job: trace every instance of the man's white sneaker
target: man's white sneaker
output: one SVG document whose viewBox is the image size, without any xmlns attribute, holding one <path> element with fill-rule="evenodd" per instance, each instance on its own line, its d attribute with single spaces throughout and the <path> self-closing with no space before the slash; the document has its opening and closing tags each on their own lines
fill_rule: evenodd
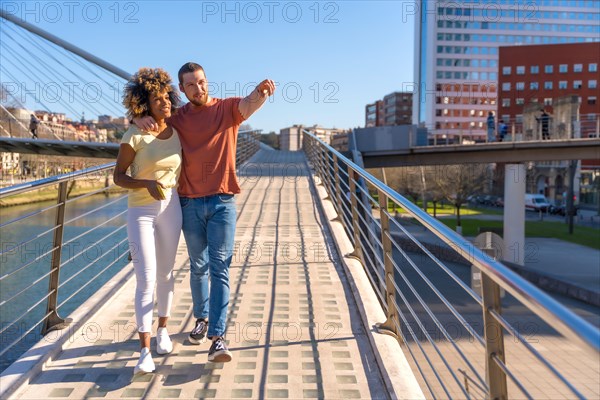
<svg viewBox="0 0 600 400">
<path fill-rule="evenodd" d="M 140 353 L 140 357 L 137 364 L 134 369 L 134 375 L 150 373 L 154 372 L 155 369 L 155 365 L 152 359 L 149 347 L 142 348 Z"/>
<path fill-rule="evenodd" d="M 166 327 L 159 327 L 157 331 L 156 342 L 156 350 L 158 354 L 166 354 L 171 353 L 173 349 L 173 345 L 168 333 Z"/>
</svg>

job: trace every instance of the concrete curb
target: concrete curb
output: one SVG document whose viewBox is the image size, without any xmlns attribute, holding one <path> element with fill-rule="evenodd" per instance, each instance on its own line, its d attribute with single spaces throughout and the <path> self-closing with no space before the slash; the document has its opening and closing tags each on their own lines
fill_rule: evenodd
<svg viewBox="0 0 600 400">
<path fill-rule="evenodd" d="M 539 287 L 545 290 L 557 293 L 583 302 L 595 306 L 600 307 L 600 292 L 596 292 L 576 285 L 551 276 L 541 274 L 536 271 L 529 270 L 520 265 L 505 261 L 501 262 L 507 266 L 527 280 Z"/>
<path fill-rule="evenodd" d="M 374 327 L 376 323 L 385 321 L 386 317 L 361 263 L 354 259 L 344 256 L 353 250 L 352 245 L 340 222 L 331 222 L 337 215 L 331 202 L 323 201 L 327 194 L 323 186 L 316 186 L 315 177 L 311 174 L 311 182 L 318 200 L 317 204 L 324 215 L 327 225 L 332 236 L 342 264 L 346 273 L 364 327 L 378 364 L 380 371 L 391 399 L 426 399 L 398 341 L 391 336 L 378 333 Z"/>
<path fill-rule="evenodd" d="M 68 341 L 82 330 L 90 319 L 109 304 L 108 300 L 125 288 L 127 284 L 134 281 L 133 265 L 129 263 L 87 300 L 68 316 L 73 319 L 69 327 L 59 331 L 50 332 L 0 374 L 0 399 L 6 399 L 11 396 L 15 396 L 41 372 L 48 361 L 50 361 L 68 346 Z"/>
</svg>

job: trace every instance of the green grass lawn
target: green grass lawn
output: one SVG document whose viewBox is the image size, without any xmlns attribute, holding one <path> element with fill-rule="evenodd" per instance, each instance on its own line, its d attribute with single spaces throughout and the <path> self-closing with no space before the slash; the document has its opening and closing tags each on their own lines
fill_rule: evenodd
<svg viewBox="0 0 600 400">
<path fill-rule="evenodd" d="M 461 215 L 479 215 L 483 214 L 494 215 L 502 215 L 503 213 L 502 209 L 498 209 L 480 208 L 463 205 L 461 208 Z M 446 203 L 442 205 L 438 203 L 435 211 L 436 215 L 455 215 L 456 210 L 454 206 Z M 388 202 L 388 210 L 391 214 L 396 211 L 401 214 L 407 213 L 407 211 L 398 206 L 390 200 Z M 434 216 L 434 209 L 433 204 L 430 200 L 427 204 L 427 213 Z M 414 204 L 423 210 L 422 200 L 412 204 Z"/>
<path fill-rule="evenodd" d="M 568 234 L 568 225 L 563 222 L 531 221 L 525 221 L 525 233 L 526 237 L 554 238 L 600 250 L 600 230 L 594 228 L 575 225 L 573 234 Z M 478 227 L 488 227 L 503 228 L 503 221 L 495 221 L 471 219 L 463 219 L 461 221 L 463 232 L 463 236 L 474 236 L 478 235 Z M 452 229 L 456 228 L 456 218 L 445 218 L 439 220 Z"/>
<path fill-rule="evenodd" d="M 461 208 L 461 215 L 479 215 L 483 214 L 494 215 L 502 215 L 503 213 L 502 209 L 478 208 L 464 205 Z M 455 207 L 445 201 L 442 206 L 439 202 L 436 206 L 436 215 L 455 215 Z M 388 199 L 388 211 L 391 213 L 397 212 L 401 214 L 407 213 L 405 210 L 398 206 L 392 201 Z M 428 200 L 427 207 L 427 213 L 434 216 L 434 208 L 432 202 Z M 419 200 L 414 204 L 423 210 L 423 205 L 421 200 Z M 371 195 L 377 202 L 378 198 L 378 193 L 371 193 Z"/>
</svg>

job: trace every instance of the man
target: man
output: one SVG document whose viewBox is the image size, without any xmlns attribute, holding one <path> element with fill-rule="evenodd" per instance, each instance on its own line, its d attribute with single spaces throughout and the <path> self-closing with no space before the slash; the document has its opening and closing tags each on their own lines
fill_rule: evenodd
<svg viewBox="0 0 600 400">
<path fill-rule="evenodd" d="M 488 112 L 488 116 L 486 121 L 487 125 L 487 141 L 490 142 L 494 142 L 495 138 L 495 120 L 493 112 L 489 111 L 491 112 Z"/>
<path fill-rule="evenodd" d="M 235 172 L 236 146 L 239 125 L 257 111 L 276 88 L 272 80 L 263 80 L 248 97 L 242 98 L 236 97 L 224 99 L 211 98 L 208 92 L 208 83 L 203 68 L 196 63 L 188 62 L 181 67 L 178 74 L 180 89 L 190 102 L 180 108 L 168 121 L 178 132 L 182 147 L 183 159 L 178 191 L 183 215 L 183 231 L 188 249 L 191 273 L 190 280 L 193 304 L 193 312 L 196 322 L 188 340 L 194 344 L 204 343 L 207 337 L 213 341 L 207 359 L 213 362 L 229 362 L 233 358 L 224 340 L 229 300 L 229 268 L 233 253 L 236 219 L 235 194 L 241 193 Z M 142 129 L 152 129 L 155 125 L 150 117 L 133 121 Z M 210 274 L 210 294 L 208 284 Z"/>
<path fill-rule="evenodd" d="M 37 133 L 37 129 L 39 124 L 39 120 L 37 118 L 34 114 L 31 114 L 30 117 L 30 121 L 29 128 L 33 138 L 36 139 L 38 139 Z"/>
<path fill-rule="evenodd" d="M 549 125 L 550 115 L 546 112 L 544 108 L 540 109 L 541 113 L 540 118 L 536 117 L 536 121 L 540 123 L 541 123 L 542 131 L 542 140 L 548 140 L 549 138 Z"/>
</svg>

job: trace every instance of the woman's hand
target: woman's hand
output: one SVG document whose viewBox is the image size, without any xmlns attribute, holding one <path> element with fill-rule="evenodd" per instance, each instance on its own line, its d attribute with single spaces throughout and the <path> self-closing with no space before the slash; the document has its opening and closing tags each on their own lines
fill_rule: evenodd
<svg viewBox="0 0 600 400">
<path fill-rule="evenodd" d="M 164 193 L 165 187 L 160 182 L 152 180 L 146 180 L 145 183 L 146 188 L 151 196 L 155 199 L 158 200 L 165 200 L 165 196 Z"/>
</svg>

